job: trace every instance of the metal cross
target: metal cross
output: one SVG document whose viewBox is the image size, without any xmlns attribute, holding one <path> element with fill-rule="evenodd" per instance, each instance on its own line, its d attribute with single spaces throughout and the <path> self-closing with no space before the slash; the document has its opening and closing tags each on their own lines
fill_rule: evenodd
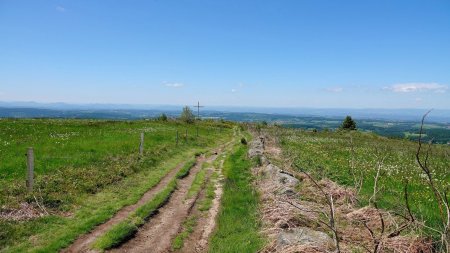
<svg viewBox="0 0 450 253">
<path fill-rule="evenodd" d="M 198 104 L 195 106 L 192 107 L 196 107 L 198 112 L 198 117 L 196 118 L 200 119 L 199 112 L 201 107 L 205 107 L 204 106 L 200 106 L 200 104 L 198 100 Z"/>
</svg>

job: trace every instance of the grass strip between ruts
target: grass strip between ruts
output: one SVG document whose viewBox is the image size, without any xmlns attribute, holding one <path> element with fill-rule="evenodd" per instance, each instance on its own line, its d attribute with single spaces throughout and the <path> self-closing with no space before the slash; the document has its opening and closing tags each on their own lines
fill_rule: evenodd
<svg viewBox="0 0 450 253">
<path fill-rule="evenodd" d="M 174 239 L 172 243 L 172 249 L 174 250 L 178 250 L 182 248 L 183 248 L 185 239 L 189 237 L 189 235 L 193 232 L 195 227 L 197 224 L 197 216 L 191 216 L 183 222 L 182 227 L 182 232 L 177 235 Z"/>
<path fill-rule="evenodd" d="M 191 168 L 195 166 L 196 162 L 196 159 L 191 159 L 182 167 L 175 177 L 163 190 L 158 193 L 148 202 L 141 206 L 128 216 L 130 217 L 113 226 L 104 234 L 98 238 L 96 240 L 92 246 L 94 249 L 105 250 L 118 246 L 133 236 L 137 232 L 138 228 L 144 224 L 154 213 L 168 201 L 171 195 L 176 189 L 178 180 L 187 176 Z"/>
<path fill-rule="evenodd" d="M 189 175 L 190 170 L 196 163 L 196 159 L 194 158 L 185 163 L 185 164 L 179 171 L 176 175 L 177 180 L 178 179 L 182 179 Z"/>
</svg>

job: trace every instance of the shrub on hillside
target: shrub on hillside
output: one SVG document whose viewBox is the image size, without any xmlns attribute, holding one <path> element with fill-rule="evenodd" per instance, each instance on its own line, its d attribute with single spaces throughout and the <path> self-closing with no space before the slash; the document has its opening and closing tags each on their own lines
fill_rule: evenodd
<svg viewBox="0 0 450 253">
<path fill-rule="evenodd" d="M 346 130 L 354 130 L 358 129 L 356 127 L 356 122 L 350 117 L 352 116 L 346 116 L 346 117 L 343 122 L 340 128 Z"/>
<path fill-rule="evenodd" d="M 187 106 L 186 105 L 183 109 L 183 110 L 180 117 L 181 120 L 187 123 L 194 123 L 195 119 L 195 117 L 191 109 Z"/>
<path fill-rule="evenodd" d="M 163 121 L 167 121 L 168 119 L 167 115 L 164 113 L 162 114 L 158 117 L 158 120 Z"/>
</svg>

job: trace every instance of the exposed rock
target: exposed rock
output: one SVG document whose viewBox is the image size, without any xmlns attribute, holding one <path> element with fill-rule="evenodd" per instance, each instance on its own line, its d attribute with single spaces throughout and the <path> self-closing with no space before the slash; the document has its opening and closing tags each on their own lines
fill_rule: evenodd
<svg viewBox="0 0 450 253">
<path fill-rule="evenodd" d="M 279 173 L 280 170 L 276 165 L 270 164 L 262 168 L 264 175 L 275 176 Z"/>
<path fill-rule="evenodd" d="M 270 164 L 270 162 L 265 156 L 261 156 L 261 164 L 264 166 L 266 166 Z"/>
<path fill-rule="evenodd" d="M 299 180 L 292 176 L 284 173 L 279 172 L 278 174 L 278 178 L 279 182 L 288 187 L 292 187 L 292 188 L 296 187 L 299 183 Z"/>
<path fill-rule="evenodd" d="M 298 244 L 303 245 L 307 245 L 320 247 L 333 248 L 334 246 L 334 242 L 326 233 L 318 231 L 313 230 L 306 227 L 297 227 L 299 228 L 288 229 L 290 230 L 282 231 L 279 235 L 277 241 L 277 247 L 285 247 L 290 245 L 294 245 Z"/>
<path fill-rule="evenodd" d="M 315 221 L 319 218 L 310 213 L 304 214 L 286 201 L 287 200 L 292 201 L 298 205 L 298 187 L 301 181 L 292 174 L 271 163 L 268 159 L 280 154 L 282 152 L 267 152 L 266 148 L 270 148 L 270 142 L 269 147 L 265 147 L 264 138 L 255 138 L 255 141 L 250 142 L 248 155 L 252 158 L 258 156 L 261 158 L 261 165 L 253 170 L 259 177 L 258 185 L 262 193 L 262 198 L 265 208 L 263 211 L 265 221 L 270 223 L 274 226 L 269 229 L 272 241 L 271 246 L 261 252 L 323 252 L 335 248 L 334 241 L 325 233 L 308 228 L 304 221 L 305 216 L 311 215 L 315 216 L 307 220 Z M 300 212 L 302 215 L 302 220 L 298 219 Z M 303 251 L 303 249 L 315 249 L 315 251 L 308 250 Z"/>
<path fill-rule="evenodd" d="M 268 165 L 263 167 L 262 170 L 263 175 L 267 176 L 272 177 L 272 179 L 281 184 L 279 185 L 285 187 L 286 187 L 294 189 L 300 182 L 299 180 L 290 174 L 285 172 L 278 167 L 278 166 L 271 164 Z"/>
<path fill-rule="evenodd" d="M 283 194 L 290 197 L 297 195 L 297 193 L 293 190 L 289 188 L 286 188 L 282 190 L 281 193 L 282 194 Z"/>
<path fill-rule="evenodd" d="M 248 152 L 248 156 L 251 158 L 257 157 L 258 156 L 262 156 L 263 152 L 258 149 L 254 149 L 250 148 Z"/>
<path fill-rule="evenodd" d="M 276 189 L 277 194 L 285 195 L 291 197 L 296 195 L 296 187 L 299 185 L 300 181 L 289 173 L 282 170 L 277 166 L 272 164 L 267 165 L 259 169 L 259 172 L 265 177 L 273 181 L 277 186 L 277 191 Z"/>
<path fill-rule="evenodd" d="M 264 152 L 264 138 L 262 137 L 258 137 L 260 138 L 255 138 L 254 140 L 250 142 L 248 153 L 249 158 L 253 158 L 257 156 L 262 156 Z"/>
</svg>

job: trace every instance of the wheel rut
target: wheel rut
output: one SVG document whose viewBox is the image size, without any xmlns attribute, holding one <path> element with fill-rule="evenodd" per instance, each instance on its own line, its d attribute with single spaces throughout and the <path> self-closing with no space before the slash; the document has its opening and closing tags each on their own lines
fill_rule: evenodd
<svg viewBox="0 0 450 253">
<path fill-rule="evenodd" d="M 210 168 L 211 174 L 215 172 L 219 176 L 215 179 L 209 178 L 209 180 L 213 180 L 214 186 L 214 191 L 215 195 L 212 201 L 212 205 L 210 209 L 204 212 L 203 212 L 198 209 L 199 205 L 199 201 L 197 201 L 195 205 L 192 209 L 190 216 L 193 216 L 197 218 L 196 225 L 193 232 L 185 239 L 183 247 L 175 252 L 192 253 L 206 252 L 208 248 L 208 240 L 214 230 L 216 226 L 216 219 L 220 209 L 220 204 L 223 191 L 222 185 L 223 177 L 221 172 L 223 164 L 223 159 L 220 163 L 219 168 L 214 168 L 216 169 Z M 206 188 L 203 188 L 199 195 L 199 200 L 203 200 L 205 197 Z"/>
<path fill-rule="evenodd" d="M 136 209 L 150 200 L 159 192 L 174 178 L 177 173 L 183 166 L 185 162 L 179 164 L 162 178 L 158 184 L 146 192 L 138 202 L 132 205 L 127 206 L 123 208 L 118 212 L 110 219 L 106 222 L 98 226 L 93 230 L 87 234 L 83 235 L 76 240 L 71 246 L 61 251 L 61 252 L 65 253 L 86 252 L 95 252 L 90 249 L 90 245 L 100 236 L 110 229 L 110 228 L 124 219 L 131 213 L 136 210 Z"/>
<path fill-rule="evenodd" d="M 117 248 L 111 249 L 110 252 L 168 252 L 171 248 L 171 240 L 177 233 L 180 229 L 182 223 L 191 212 L 198 198 L 201 197 L 202 191 L 193 198 L 186 199 L 186 194 L 196 175 L 201 169 L 204 162 L 212 162 L 227 149 L 231 146 L 234 140 L 228 142 L 220 145 L 213 150 L 213 155 L 206 159 L 203 155 L 197 158 L 197 163 L 191 170 L 189 175 L 183 179 L 179 180 L 177 188 L 168 201 L 164 206 L 160 208 L 157 212 L 145 225 L 140 228 L 135 236 Z M 93 242 L 105 233 L 112 227 L 125 219 L 138 208 L 149 201 L 162 190 L 173 180 L 180 169 L 184 166 L 185 162 L 182 162 L 166 174 L 157 185 L 148 190 L 137 203 L 124 207 L 111 218 L 104 223 L 99 225 L 87 234 L 82 235 L 73 243 L 68 247 L 60 251 L 65 253 L 80 252 L 98 252 L 90 248 Z M 217 204 L 217 211 L 220 204 L 220 200 Z"/>
<path fill-rule="evenodd" d="M 204 161 L 210 162 L 214 161 L 219 155 L 215 154 L 210 157 L 197 163 L 191 170 L 190 174 L 186 177 L 178 182 L 177 190 L 172 195 L 167 203 L 159 209 L 157 214 L 152 217 L 147 223 L 140 228 L 134 237 L 119 247 L 111 250 L 109 252 L 128 252 L 132 253 L 149 252 L 153 252 L 157 253 L 162 252 L 169 252 L 171 249 L 171 241 L 177 234 L 183 222 L 189 214 L 197 199 L 197 196 L 189 199 L 186 199 L 187 192 L 192 184 L 196 175 L 201 169 Z"/>
</svg>

